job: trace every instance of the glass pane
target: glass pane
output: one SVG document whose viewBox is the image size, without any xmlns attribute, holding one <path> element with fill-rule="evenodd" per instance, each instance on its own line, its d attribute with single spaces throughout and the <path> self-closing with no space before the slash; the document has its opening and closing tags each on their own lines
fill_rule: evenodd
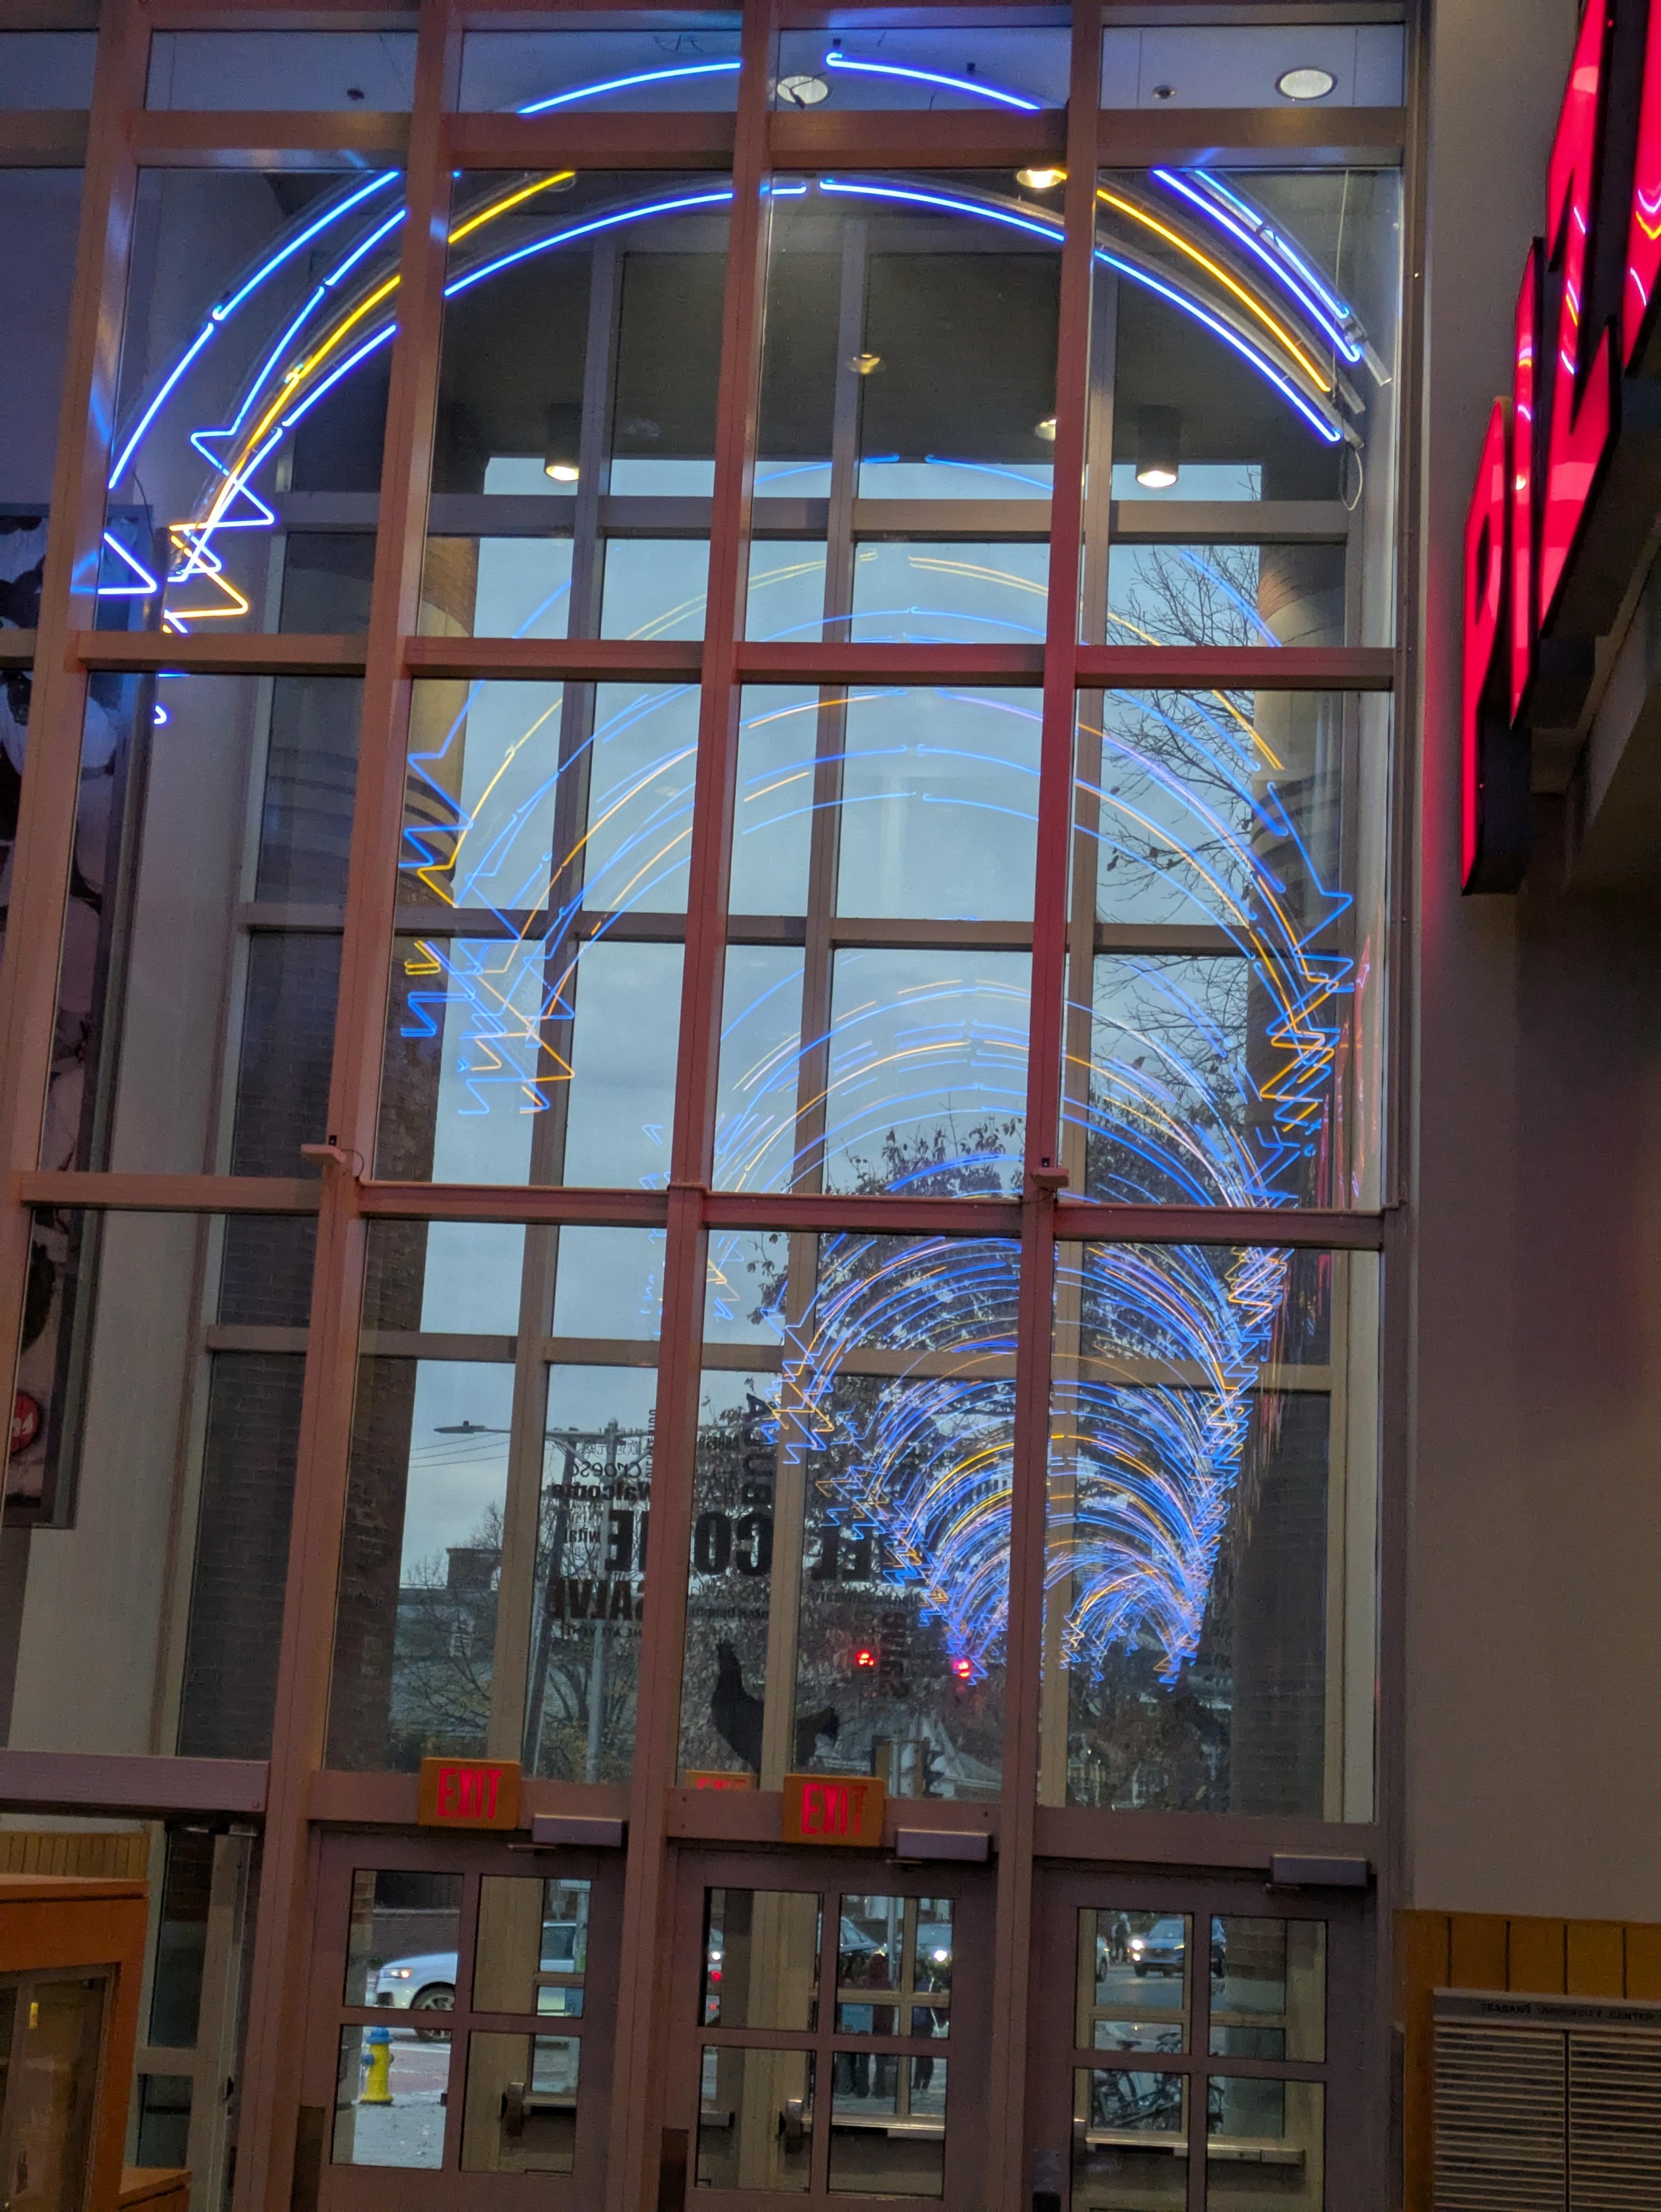
<svg viewBox="0 0 1661 2212">
<path fill-rule="evenodd" d="M 462 1876 L 402 1869 L 359 1869 L 353 1875 L 344 2003 L 354 2006 L 380 2005 L 419 2014 L 452 2009 L 454 2004 Z"/>
<path fill-rule="evenodd" d="M 201 1828 L 177 1826 L 167 1830 L 160 1917 L 151 1985 L 149 2043 L 180 2050 L 194 2045 L 197 2039 L 215 1849 L 214 1835 Z"/>
<path fill-rule="evenodd" d="M 626 1781 L 631 1770 L 653 1466 L 656 1368 L 554 1366 L 548 1376 L 525 1746 L 529 1771 L 569 1780 Z M 613 1243 L 642 1241 L 613 1231 Z"/>
<path fill-rule="evenodd" d="M 1212 2076 L 1209 2081 L 1207 2136 L 1207 2212 L 1317 2212 L 1323 2203 L 1323 2087 L 1314 2082 Z"/>
<path fill-rule="evenodd" d="M 368 1357 L 360 1362 L 336 1636 L 330 1758 L 332 1765 L 416 1771 L 425 1755 L 484 1753 L 490 1715 L 515 1370 L 510 1363 Z"/>
<path fill-rule="evenodd" d="M 1109 550 L 1107 641 L 1115 644 L 1196 645 L 1233 647 L 1341 646 L 1346 642 L 1345 550 L 1343 544 L 1214 542 L 1190 544 L 1163 539 L 1144 544 L 1115 543 Z"/>
<path fill-rule="evenodd" d="M 1094 954 L 1073 956 L 1063 1120 L 1076 1185 L 1088 1196 L 1126 1203 L 1366 1206 L 1378 1188 L 1383 1000 L 1382 929 L 1390 716 L 1382 696 L 1223 693 L 1117 693 L 1081 703 L 1076 793 L 1077 847 L 1097 878 Z"/>
<path fill-rule="evenodd" d="M 788 1771 L 880 1775 L 895 1795 L 978 1798 L 995 1795 L 1000 1761 L 1018 1249 L 1003 1242 L 852 1237 L 807 1239 L 715 1240 L 705 1327 L 722 1344 L 721 1365 L 705 1368 L 696 1470 L 681 1744 L 684 1767 L 754 1773 L 773 1788 Z M 788 1356 L 780 1371 L 779 1322 L 789 1323 Z M 787 1672 L 769 1680 L 769 1650 Z"/>
<path fill-rule="evenodd" d="M 1085 1910 L 1080 1914 L 1078 2014 L 1075 2033 L 1079 2045 L 1106 2050 L 1181 2052 L 1188 2048 L 1189 1917 L 1110 1906 Z"/>
<path fill-rule="evenodd" d="M 1325 106 L 1397 106 L 1403 100 L 1404 46 L 1401 27 L 1385 23 L 1353 26 L 1314 22 L 1246 27 L 1113 28 L 1104 33 L 1102 103 L 1104 107 L 1291 107 L 1309 100 Z M 1293 88 L 1283 88 L 1281 79 L 1296 73 Z"/>
<path fill-rule="evenodd" d="M 176 676 L 91 678 L 83 727 L 76 845 L 58 985 L 58 1034 L 41 1164 L 125 1171 L 295 1176 L 316 1171 L 299 1148 L 324 1138 L 362 689 L 355 680 Z"/>
<path fill-rule="evenodd" d="M 845 1894 L 842 1899 L 838 1942 L 837 2027 L 839 2033 L 941 2038 L 948 2033 L 952 1947 L 952 1899 Z M 867 1991 L 893 1996 L 894 2002 L 867 2002 Z M 926 1994 L 932 2002 L 916 2004 L 910 2000 Z"/>
<path fill-rule="evenodd" d="M 1059 214 L 1049 198 L 1000 173 L 827 179 L 774 185 L 757 466 L 757 527 L 768 540 L 747 623 L 750 635 L 809 635 L 818 623 L 830 637 L 856 635 L 973 640 L 1026 635 L 1043 623 L 1043 550 L 1036 542 L 1005 550 L 985 533 L 1042 539 L 1047 531 L 1053 452 Z M 869 69 L 834 64 L 798 80 L 831 99 L 898 88 L 903 106 L 922 88 L 874 58 Z M 916 504 L 952 501 L 962 544 L 930 544 L 943 519 Z M 936 85 L 929 96 L 953 105 L 950 90 Z M 970 81 L 963 105 L 984 104 Z M 858 544 L 879 528 L 886 544 Z M 840 50 L 810 33 L 821 54 Z"/>
<path fill-rule="evenodd" d="M 189 2124 L 193 2083 L 190 2075 L 139 2075 L 138 2086 L 136 2152 L 137 2163 L 149 2167 L 179 2168 L 188 2164 Z"/>
<path fill-rule="evenodd" d="M 333 2164 L 435 2170 L 442 2166 L 452 2039 L 448 2029 L 420 2031 L 377 2025 L 341 2028 L 332 2156 Z"/>
<path fill-rule="evenodd" d="M 360 1376 L 336 1638 L 329 1755 L 335 1765 L 412 1769 L 427 1749 L 523 1758 L 528 1771 L 568 1780 L 629 1778 L 648 1538 L 662 1232 L 406 1222 L 375 1224 L 369 1235 Z"/>
<path fill-rule="evenodd" d="M 828 2185 L 832 2191 L 875 2196 L 938 2197 L 944 2193 L 947 2060 L 934 2055 L 904 2057 L 839 2050 L 832 2057 L 833 2090 Z"/>
<path fill-rule="evenodd" d="M 780 40 L 776 103 L 782 107 L 843 110 L 920 109 L 989 113 L 1064 106 L 1068 95 L 1068 38 L 1063 28 L 986 28 L 972 21 L 920 28 L 915 13 L 887 15 L 873 10 L 840 36 L 821 32 L 788 32 Z"/>
<path fill-rule="evenodd" d="M 812 2052 L 704 2046 L 703 2054 L 697 2171 L 697 2186 L 806 2191 L 810 2185 L 813 2111 L 814 2061 Z"/>
<path fill-rule="evenodd" d="M 570 2037 L 475 2033 L 470 2037 L 462 2162 L 465 2171 L 512 2172 L 568 2172 L 574 2170 L 581 2043 Z"/>
<path fill-rule="evenodd" d="M 475 1950 L 473 2003 L 479 2011 L 531 2013 L 574 2017 L 582 2014 L 591 1885 L 586 1881 L 554 1878 L 543 1880 L 487 1875 L 482 1878 Z"/>
<path fill-rule="evenodd" d="M 724 1888 L 708 1891 L 702 2024 L 710 2027 L 810 2030 L 817 2025 L 822 1901 L 818 1893 Z"/>
<path fill-rule="evenodd" d="M 914 1960 L 914 1987 L 920 1992 L 929 1993 L 936 1998 L 931 2020 L 927 2008 L 915 2008 L 913 2015 L 913 2033 L 945 2034 L 950 2019 L 945 2003 L 951 1992 L 953 1957 L 953 1900 L 946 1898 L 916 1899 Z"/>
<path fill-rule="evenodd" d="M 1187 2202 L 1188 2162 L 1183 2076 L 1167 2074 L 1115 2071 L 1075 2072 L 1071 2212 L 1181 2212 Z"/>
<path fill-rule="evenodd" d="M 421 1180 L 665 1185 L 672 1113 L 697 710 L 695 688 L 490 683 L 416 686 L 380 1115 L 379 1172 Z"/>
<path fill-rule="evenodd" d="M 9 1740 L 15 1747 L 63 1748 L 67 1714 L 101 1715 L 106 1741 L 144 1741 L 157 1701 L 179 1698 L 174 1747 L 186 1755 L 263 1759 L 270 1754 L 303 1382 L 315 1222 L 310 1218 L 100 1212 L 43 1207 L 31 1218 L 28 1290 L 14 1383 L 14 1447 L 6 1478 L 8 1522 L 76 1530 L 74 1543 L 30 1553 Z M 186 1606 L 182 1681 L 170 1678 L 163 1594 L 171 1587 Z M 64 1638 L 65 1611 L 101 1622 L 99 1635 Z"/>
<path fill-rule="evenodd" d="M 287 532 L 303 534 L 313 556 L 324 551 L 313 525 L 326 512 L 326 531 L 373 534 L 376 520 L 402 216 L 401 181 L 396 172 L 150 170 L 140 175 L 119 371 L 117 422 L 100 586 L 100 617 L 118 627 L 164 627 L 181 634 L 286 627 Z M 329 627 L 346 628 L 347 600 Z"/>
<path fill-rule="evenodd" d="M 587 31 L 473 32 L 464 40 L 459 107 L 464 112 L 511 110 L 520 113 L 729 111 L 736 107 L 739 43 L 739 13 L 704 10 L 696 17 L 666 13 L 649 28 L 650 17 L 636 17 L 639 27 Z"/>
<path fill-rule="evenodd" d="M 1273 2060 L 1322 2061 L 1325 2056 L 1325 1926 L 1323 1923 L 1230 1916 L 1212 1919 L 1210 2050 L 1215 2055 Z"/>
<path fill-rule="evenodd" d="M 0 359 L 0 627 L 33 629 L 37 626 L 46 515 L 52 492 L 70 294 L 75 270 L 82 179 L 79 169 L 0 170 L 0 287 L 9 303 L 8 345 Z M 0 37 L 0 101 L 12 105 L 9 51 L 21 39 Z M 21 767 L 10 720 L 0 719 L 14 769 Z M 27 714 L 15 719 L 18 737 L 27 726 Z M 0 700 L 0 718 L 9 716 L 9 703 Z M 32 42 L 50 34 L 23 34 Z"/>
<path fill-rule="evenodd" d="M 88 2148 L 97 2087 L 106 1984 L 102 1977 L 26 1983 L 17 2001 L 15 2040 L 6 2079 L 6 2204 L 20 2212 L 80 2205 L 86 2200 Z"/>
<path fill-rule="evenodd" d="M 522 175 L 464 174 L 455 185 L 421 629 L 434 635 L 702 636 L 729 180 L 704 173 L 634 176 L 561 169 Z M 664 536 L 677 521 L 697 532 L 688 539 Z"/>
<path fill-rule="evenodd" d="M 1051 1479 L 1049 1620 L 1041 1789 L 1048 1800 L 1125 1808 L 1355 1818 L 1372 1802 L 1378 1268 L 1375 1256 L 1227 1248 L 1064 1247 L 1058 1265 Z"/>
<path fill-rule="evenodd" d="M 90 104 L 97 45 L 95 32 L 0 32 L 0 107 L 15 110 L 85 110 Z"/>
<path fill-rule="evenodd" d="M 1207 167 L 1104 172 L 1098 180 L 1097 279 L 1110 337 L 1100 389 L 1111 388 L 1112 498 L 1104 630 L 1100 580 L 1086 587 L 1086 636 L 1114 643 L 1377 644 L 1394 636 L 1396 380 L 1401 250 L 1400 177 L 1393 171 L 1232 172 Z M 1110 33 L 1128 40 L 1302 41 L 1310 33 L 1225 30 L 1199 33 Z M 1355 30 L 1313 33 L 1334 40 L 1354 56 Z"/>
<path fill-rule="evenodd" d="M 157 32 L 151 38 L 146 106 L 152 110 L 268 110 L 277 105 L 290 110 L 408 112 L 412 105 L 417 41 L 413 32 Z"/>
<path fill-rule="evenodd" d="M 937 540 L 914 545 L 891 541 L 859 545 L 854 569 L 851 635 L 855 641 L 902 643 L 1042 643 L 1045 632 L 1049 549 L 1047 544 L 1001 541 L 966 544 Z M 992 706 L 1011 698 L 1004 693 L 983 703 Z"/>
</svg>

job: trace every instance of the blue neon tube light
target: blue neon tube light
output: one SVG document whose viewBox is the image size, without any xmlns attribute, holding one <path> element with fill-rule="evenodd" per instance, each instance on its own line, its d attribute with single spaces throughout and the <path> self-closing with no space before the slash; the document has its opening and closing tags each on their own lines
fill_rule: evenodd
<svg viewBox="0 0 1661 2212">
<path fill-rule="evenodd" d="M 825 54 L 824 65 L 830 69 L 924 82 L 958 93 L 983 98 L 1022 112 L 1040 112 L 1040 103 L 971 79 L 894 64 L 852 59 L 834 50 Z"/>
</svg>

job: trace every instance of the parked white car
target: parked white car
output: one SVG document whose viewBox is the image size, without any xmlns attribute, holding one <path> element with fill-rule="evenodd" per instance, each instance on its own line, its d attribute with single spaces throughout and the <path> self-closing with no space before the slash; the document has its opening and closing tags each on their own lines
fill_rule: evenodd
<svg viewBox="0 0 1661 2212">
<path fill-rule="evenodd" d="M 457 1969 L 457 1953 L 448 1951 L 422 1954 L 412 1954 L 387 1962 L 375 1976 L 372 2000 L 376 2005 L 421 2012 L 453 2008 Z"/>
</svg>

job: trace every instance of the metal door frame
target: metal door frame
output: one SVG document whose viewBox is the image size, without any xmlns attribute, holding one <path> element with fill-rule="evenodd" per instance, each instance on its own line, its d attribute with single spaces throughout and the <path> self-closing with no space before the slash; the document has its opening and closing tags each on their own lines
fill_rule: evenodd
<svg viewBox="0 0 1661 2212">
<path fill-rule="evenodd" d="M 1074 2073 L 1089 2068 L 1181 2074 L 1202 2084 L 1210 2075 L 1320 2081 L 1324 2087 L 1322 2204 L 1344 2206 L 1359 2201 L 1364 2180 L 1360 2166 L 1369 2138 L 1365 2112 L 1376 1948 L 1374 1893 L 1323 1887 L 1275 1887 L 1260 1874 L 1201 1871 L 1185 1874 L 1071 1864 L 1035 1868 L 1027 2101 L 1031 2186 L 1071 2199 Z M 1190 1970 L 1188 2045 L 1183 2053 L 1088 2051 L 1075 2044 L 1080 1912 L 1109 1906 L 1193 1916 L 1192 1960 L 1209 1961 L 1209 1922 L 1214 1915 L 1320 1921 L 1326 1926 L 1325 2056 L 1322 2061 L 1269 2061 L 1209 2053 L 1210 1974 Z M 1205 2212 L 1208 2160 L 1190 2144 L 1188 2155 L 1187 2212 Z M 1059 2005 L 1049 1993 L 1065 1992 Z"/>
<path fill-rule="evenodd" d="M 995 1875 L 991 1866 L 897 1860 L 888 1851 L 731 1850 L 683 1847 L 677 1852 L 675 1931 L 669 1990 L 672 2067 L 665 2126 L 683 2135 L 687 2146 L 686 2200 L 721 2212 L 782 2212 L 782 2206 L 836 2208 L 914 2203 L 970 2212 L 983 2197 L 987 2088 L 991 2044 Z M 910 1897 L 950 1896 L 954 1903 L 951 2035 L 942 2042 L 837 2033 L 835 2024 L 835 1961 L 838 1916 L 826 1910 L 821 1924 L 818 2025 L 810 2031 L 703 2028 L 704 1891 L 717 1887 L 822 1891 L 826 1896 L 865 1893 Z M 832 2047 L 867 2049 L 873 2055 L 930 2056 L 946 2063 L 948 2084 L 945 2182 L 941 2197 L 885 2197 L 827 2189 Z M 727 2045 L 814 2052 L 815 2137 L 810 2187 L 799 2191 L 699 2188 L 697 2179 L 703 2052 L 707 2034 Z M 977 1962 L 965 1972 L 965 1953 Z"/>
<path fill-rule="evenodd" d="M 305 2056 L 305 2102 L 322 2115 L 316 2212 L 482 2212 L 487 2203 L 506 2212 L 593 2212 L 603 2200 L 617 2009 L 618 1960 L 624 1899 L 620 1853 L 529 1845 L 490 1835 L 411 1835 L 336 1832 L 319 1837 Z M 342 2028 L 389 2023 L 386 2008 L 344 2003 L 353 1875 L 360 1869 L 458 1875 L 462 1880 L 454 2010 L 433 2016 L 450 2034 L 442 2169 L 333 2164 L 332 2158 L 339 2041 Z M 460 2167 L 468 2039 L 473 2032 L 574 2035 L 585 2045 L 580 2071 L 575 2167 L 571 2173 L 465 2172 Z M 591 1883 L 587 1960 L 581 2016 L 530 2016 L 474 2009 L 470 2002 L 481 1881 L 484 1875 L 586 1880 Z"/>
</svg>

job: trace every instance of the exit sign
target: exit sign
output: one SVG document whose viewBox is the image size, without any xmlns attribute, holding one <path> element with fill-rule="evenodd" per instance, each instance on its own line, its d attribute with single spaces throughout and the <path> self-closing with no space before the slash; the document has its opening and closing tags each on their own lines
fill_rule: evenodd
<svg viewBox="0 0 1661 2212">
<path fill-rule="evenodd" d="M 785 1777 L 782 1788 L 782 1839 L 788 1842 L 817 1842 L 876 1848 L 883 1842 L 885 1791 L 884 1783 L 877 1778 L 797 1774 Z"/>
<path fill-rule="evenodd" d="M 512 1830 L 520 1826 L 520 1765 L 519 1762 L 425 1758 L 421 1764 L 417 1819 L 422 1826 L 475 1829 Z"/>
</svg>

